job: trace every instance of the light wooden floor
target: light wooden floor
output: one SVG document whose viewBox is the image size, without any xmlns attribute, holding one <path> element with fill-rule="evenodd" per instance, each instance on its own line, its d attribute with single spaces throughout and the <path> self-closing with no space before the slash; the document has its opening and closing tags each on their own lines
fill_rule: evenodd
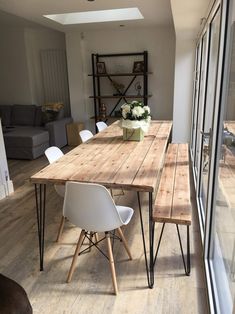
<svg viewBox="0 0 235 314">
<path fill-rule="evenodd" d="M 47 198 L 45 265 L 45 272 L 39 272 L 37 233 L 35 210 L 34 188 L 27 181 L 28 177 L 47 164 L 46 158 L 42 157 L 34 161 L 9 161 L 10 174 L 15 186 L 15 193 L 7 199 L 0 201 L 0 272 L 21 284 L 27 292 L 35 313 L 119 313 L 181 313 L 207 313 L 206 293 L 202 262 L 202 252 L 200 244 L 199 231 L 195 207 L 193 209 L 193 225 L 191 229 L 191 253 L 192 271 L 190 277 L 186 277 L 184 273 L 175 226 L 166 226 L 157 264 L 155 270 L 155 284 L 154 289 L 148 289 L 145 270 L 139 217 L 137 209 L 136 195 L 127 191 L 124 196 L 114 197 L 117 203 L 132 206 L 136 211 L 130 224 L 124 229 L 133 257 L 133 261 L 128 261 L 126 253 L 120 243 L 115 243 L 114 250 L 119 291 L 119 296 L 114 296 L 108 261 L 95 249 L 79 257 L 78 264 L 71 283 L 67 285 L 65 282 L 78 236 L 79 230 L 67 222 L 60 245 L 55 240 L 61 215 L 62 201 L 57 195 L 51 185 L 48 189 Z M 142 200 L 146 225 L 147 227 L 147 198 L 143 195 Z M 157 230 L 161 229 L 157 225 Z"/>
</svg>

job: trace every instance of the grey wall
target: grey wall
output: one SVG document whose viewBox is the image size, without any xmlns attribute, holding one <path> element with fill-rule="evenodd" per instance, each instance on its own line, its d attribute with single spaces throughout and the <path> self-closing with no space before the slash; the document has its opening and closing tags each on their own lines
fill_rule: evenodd
<svg viewBox="0 0 235 314">
<path fill-rule="evenodd" d="M 64 33 L 48 29 L 44 27 L 31 25 L 32 27 L 29 26 L 19 25 L 17 27 L 0 25 L 0 41 L 1 39 L 0 54 L 0 104 L 12 104 L 16 103 L 21 104 L 30 104 L 32 103 L 40 105 L 44 103 L 44 96 L 42 72 L 41 68 L 40 53 L 41 50 L 66 50 Z"/>
<path fill-rule="evenodd" d="M 24 35 L 24 28 L 8 27 L 0 26 L 0 42 L 1 40 L 0 52 L 0 103 L 4 104 L 21 103 L 31 103 L 31 92 L 29 86 L 29 75 L 27 65 L 25 44 Z"/>
</svg>

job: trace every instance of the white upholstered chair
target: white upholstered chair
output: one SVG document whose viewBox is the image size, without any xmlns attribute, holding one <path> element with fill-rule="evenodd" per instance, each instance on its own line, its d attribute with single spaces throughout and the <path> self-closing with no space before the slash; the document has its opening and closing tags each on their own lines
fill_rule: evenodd
<svg viewBox="0 0 235 314">
<path fill-rule="evenodd" d="M 87 130 L 83 130 L 79 132 L 79 133 L 82 143 L 86 142 L 88 140 L 93 137 L 93 133 L 91 131 Z"/>
<path fill-rule="evenodd" d="M 74 271 L 76 262 L 80 251 L 80 249 L 85 237 L 91 239 L 88 235 L 90 230 L 92 233 L 105 232 L 105 238 L 107 242 L 109 260 L 115 294 L 119 293 L 118 292 L 115 269 L 112 250 L 111 241 L 110 239 L 111 231 L 117 229 L 118 235 L 124 246 L 130 259 L 132 259 L 131 254 L 124 236 L 120 227 L 123 225 L 127 225 L 131 219 L 133 214 L 133 208 L 122 206 L 116 206 L 108 190 L 104 186 L 90 183 L 67 182 L 63 209 L 63 215 L 67 217 L 72 223 L 82 229 L 79 238 L 68 275 L 67 282 L 70 282 Z"/>
<path fill-rule="evenodd" d="M 98 131 L 99 132 L 100 132 L 108 127 L 108 126 L 105 122 L 101 121 L 97 122 L 96 124 Z"/>
</svg>

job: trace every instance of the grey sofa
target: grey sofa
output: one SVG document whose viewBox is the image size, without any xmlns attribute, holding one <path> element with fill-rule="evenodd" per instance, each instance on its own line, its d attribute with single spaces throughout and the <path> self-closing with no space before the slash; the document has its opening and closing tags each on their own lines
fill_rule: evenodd
<svg viewBox="0 0 235 314">
<path fill-rule="evenodd" d="M 34 159 L 44 154 L 44 151 L 50 146 L 55 146 L 62 147 L 67 145 L 66 124 L 71 123 L 73 119 L 69 117 L 58 119 L 58 120 L 43 124 L 43 118 L 41 108 L 40 106 L 32 105 L 0 105 L 0 116 L 3 128 L 3 133 L 7 157 L 15 159 Z"/>
</svg>

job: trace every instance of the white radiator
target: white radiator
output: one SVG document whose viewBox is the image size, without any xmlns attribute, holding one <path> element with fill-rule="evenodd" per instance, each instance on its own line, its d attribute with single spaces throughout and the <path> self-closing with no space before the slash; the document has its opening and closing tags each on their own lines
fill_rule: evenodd
<svg viewBox="0 0 235 314">
<path fill-rule="evenodd" d="M 44 103 L 51 102 L 62 102 L 64 105 L 65 116 L 70 116 L 70 106 L 69 93 L 68 80 L 67 65 L 66 54 L 64 50 L 41 50 L 40 55 L 41 53 L 41 62 L 43 83 L 44 93 Z"/>
</svg>

